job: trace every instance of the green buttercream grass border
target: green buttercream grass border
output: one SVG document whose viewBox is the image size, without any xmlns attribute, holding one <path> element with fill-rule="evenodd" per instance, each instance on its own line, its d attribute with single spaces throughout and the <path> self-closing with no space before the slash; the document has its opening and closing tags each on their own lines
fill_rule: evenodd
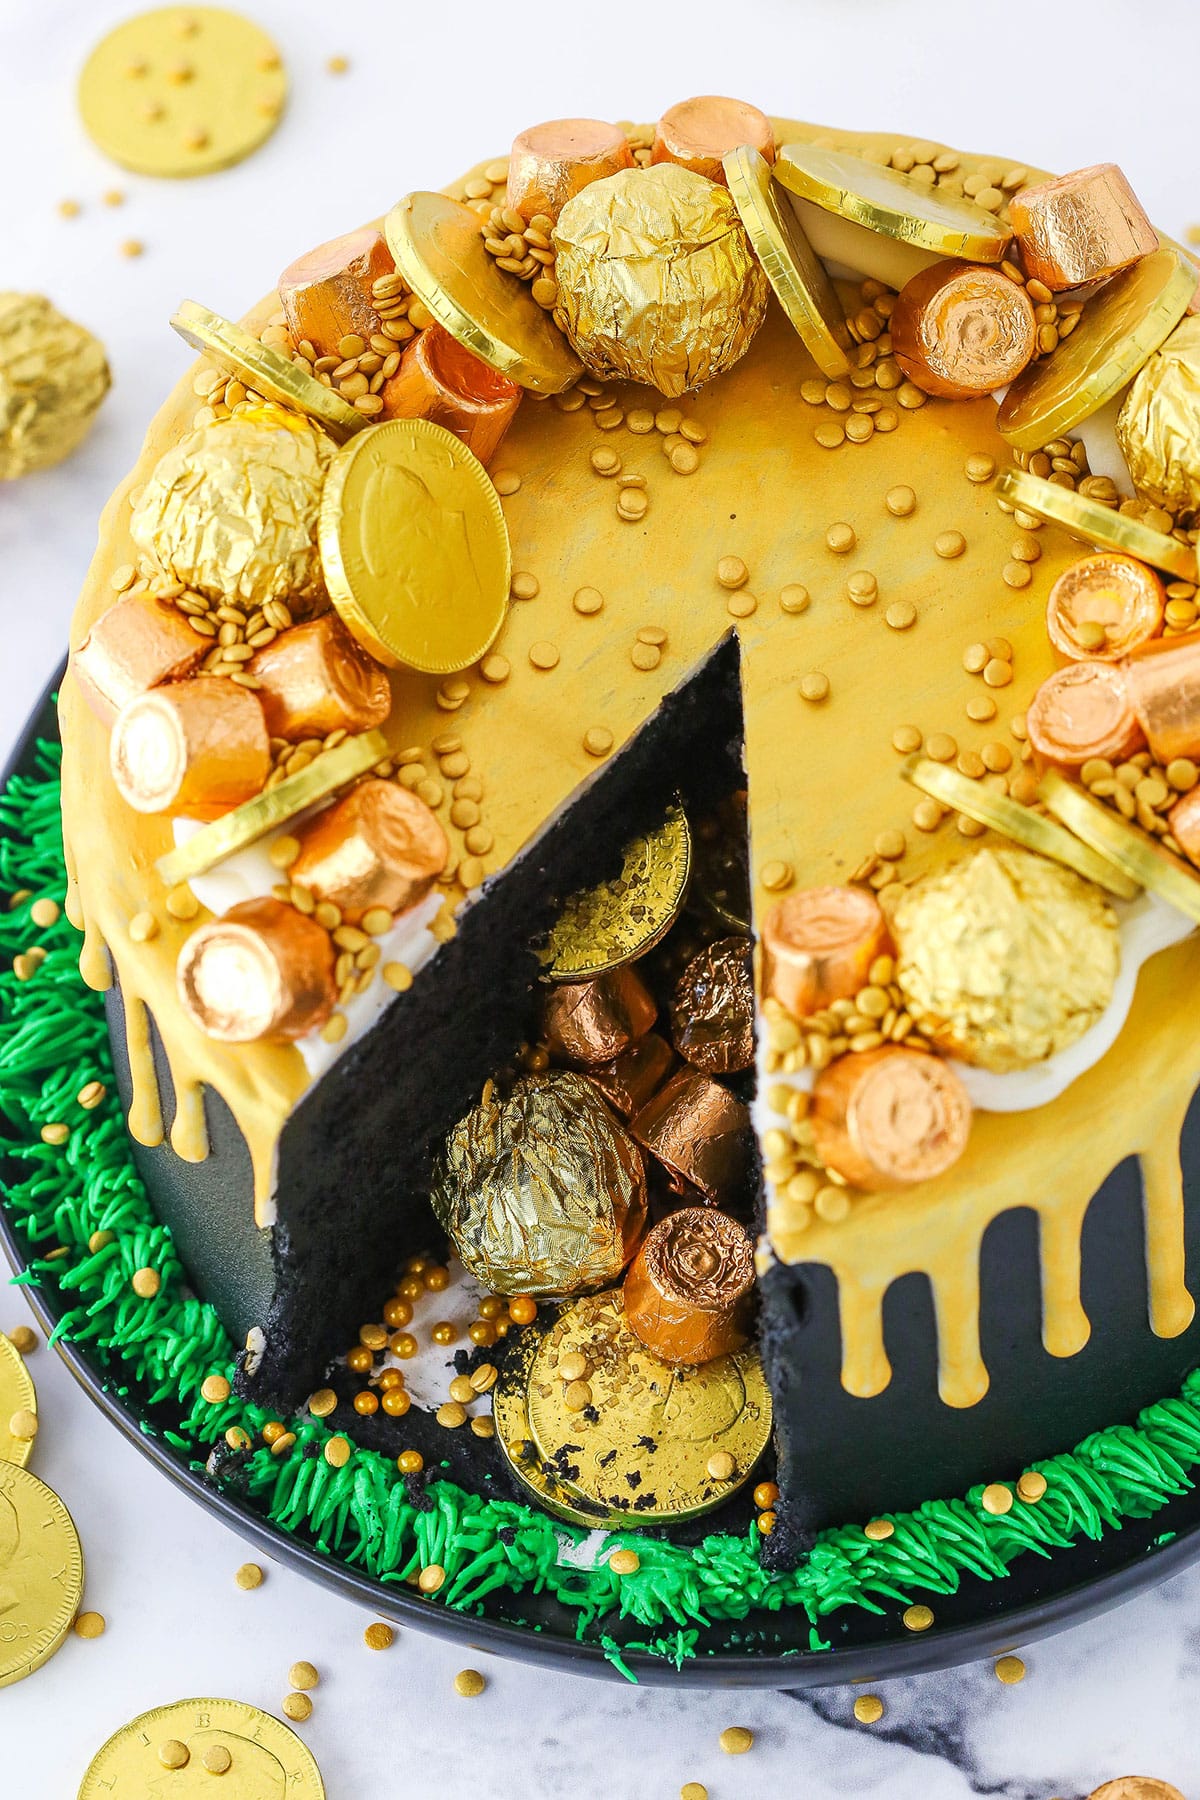
<svg viewBox="0 0 1200 1800">
<path fill-rule="evenodd" d="M 563 1525 L 522 1504 L 473 1494 L 436 1479 L 419 1506 L 388 1457 L 360 1447 L 336 1470 L 319 1453 L 332 1432 L 309 1416 L 291 1422 L 297 1443 L 279 1458 L 260 1443 L 266 1412 L 235 1397 L 212 1406 L 199 1393 L 206 1375 L 234 1372 L 234 1351 L 213 1309 L 189 1292 L 169 1233 L 157 1220 L 133 1162 L 113 1075 L 103 1006 L 78 975 L 78 936 L 64 916 L 44 930 L 30 921 L 34 898 L 64 898 L 65 880 L 59 814 L 59 745 L 39 740 L 29 773 L 14 776 L 0 800 L 0 893 L 31 889 L 31 898 L 0 914 L 0 1146 L 9 1176 L 0 1197 L 27 1248 L 27 1271 L 17 1279 L 56 1292 L 63 1312 L 54 1334 L 86 1352 L 144 1411 L 144 1426 L 198 1471 L 230 1426 L 240 1425 L 261 1445 L 238 1466 L 237 1492 L 276 1527 L 384 1583 L 402 1582 L 430 1564 L 442 1565 L 447 1579 L 430 1602 L 477 1614 L 490 1593 L 548 1592 L 627 1675 L 621 1650 L 648 1650 L 680 1663 L 695 1652 L 700 1628 L 763 1611 L 804 1610 L 812 1650 L 828 1649 L 821 1622 L 843 1605 L 881 1613 L 921 1595 L 953 1593 L 964 1576 L 1000 1579 L 1023 1554 L 1044 1556 L 1150 1515 L 1191 1488 L 1200 1459 L 1200 1370 L 1188 1378 L 1181 1395 L 1146 1407 L 1135 1425 L 1109 1429 L 1038 1465 L 1048 1484 L 1044 1499 L 997 1516 L 983 1510 L 980 1483 L 962 1499 L 926 1502 L 912 1513 L 892 1515 L 893 1536 L 874 1542 L 856 1524 L 825 1531 L 795 1570 L 775 1574 L 761 1567 L 755 1526 L 742 1536 L 712 1535 L 693 1549 L 630 1532 L 614 1534 L 611 1543 L 636 1547 L 641 1566 L 633 1576 L 558 1565 Z M 158 1270 L 162 1288 L 150 1301 L 134 1295 L 130 1277 L 144 1266 Z M 11 959 L 35 943 L 47 952 L 32 978 L 18 980 Z M 75 1098 L 92 1079 L 106 1084 L 106 1098 L 89 1112 Z M 605 1629 L 620 1618 L 646 1636 L 619 1647 Z M 40 1128 L 55 1122 L 71 1127 L 62 1146 L 42 1142 Z M 98 1230 L 116 1237 L 93 1254 L 87 1245 Z"/>
</svg>

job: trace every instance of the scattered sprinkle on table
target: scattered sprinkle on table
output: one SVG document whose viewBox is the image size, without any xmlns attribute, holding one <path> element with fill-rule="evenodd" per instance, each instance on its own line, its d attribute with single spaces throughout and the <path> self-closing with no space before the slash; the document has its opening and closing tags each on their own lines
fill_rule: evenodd
<svg viewBox="0 0 1200 1800">
<path fill-rule="evenodd" d="M 702 1783 L 696 1782 L 685 1782 L 680 1790 L 680 1800 L 708 1800 L 708 1791 Z"/>
<path fill-rule="evenodd" d="M 395 1639 L 394 1629 L 385 1622 L 374 1622 L 366 1627 L 363 1634 L 363 1640 L 366 1647 L 374 1651 L 380 1651 L 391 1647 Z"/>
<path fill-rule="evenodd" d="M 350 66 L 349 59 L 343 55 L 335 54 L 327 58 L 326 65 L 326 71 L 333 75 L 340 75 L 346 73 Z"/>
<path fill-rule="evenodd" d="M 26 1357 L 37 1349 L 39 1341 L 36 1333 L 31 1327 L 19 1323 L 8 1335 L 10 1341 L 19 1354 Z"/>
<path fill-rule="evenodd" d="M 241 1589 L 247 1591 L 254 1590 L 260 1586 L 265 1578 L 263 1569 L 256 1563 L 248 1562 L 240 1566 L 235 1573 L 235 1583 Z"/>
<path fill-rule="evenodd" d="M 749 1728 L 742 1726 L 729 1726 L 721 1732 L 718 1740 L 720 1749 L 727 1755 L 739 1755 L 748 1752 L 754 1744 L 754 1734 Z"/>
<path fill-rule="evenodd" d="M 293 1691 L 285 1695 L 281 1703 L 281 1709 L 289 1720 L 301 1723 L 310 1718 L 313 1710 L 313 1703 L 306 1693 Z"/>
<path fill-rule="evenodd" d="M 876 1694 L 861 1695 L 854 1701 L 853 1710 L 855 1719 L 862 1724 L 874 1724 L 882 1718 L 885 1710 L 883 1702 Z"/>
<path fill-rule="evenodd" d="M 934 1614 L 928 1606 L 923 1604 L 913 1604 L 906 1609 L 902 1616 L 902 1621 L 906 1629 L 913 1632 L 922 1632 L 930 1628 L 934 1621 Z"/>
<path fill-rule="evenodd" d="M 1021 1658 L 1015 1655 L 1006 1655 L 999 1658 L 994 1665 L 994 1672 L 998 1680 L 1005 1685 L 1014 1685 L 1023 1680 L 1026 1674 L 1026 1666 Z"/>
<path fill-rule="evenodd" d="M 102 1636 L 106 1628 L 106 1619 L 101 1613 L 93 1611 L 84 1611 L 78 1614 L 74 1624 L 75 1635 L 85 1639 L 94 1639 Z"/>
<path fill-rule="evenodd" d="M 122 256 L 131 259 L 140 257 L 144 252 L 145 245 L 141 240 L 132 238 L 123 241 L 120 246 L 120 252 Z"/>
<path fill-rule="evenodd" d="M 8 1429 L 11 1436 L 18 1441 L 25 1442 L 31 1441 L 36 1437 L 38 1429 L 38 1420 L 36 1414 L 26 1408 L 17 1408 L 10 1417 Z"/>
<path fill-rule="evenodd" d="M 316 1668 L 310 1661 L 302 1660 L 292 1664 L 288 1673 L 289 1685 L 294 1689 L 303 1691 L 313 1689 L 319 1685 L 320 1677 Z"/>
<path fill-rule="evenodd" d="M 463 1697 L 475 1697 L 482 1693 L 487 1685 L 485 1677 L 478 1671 L 468 1668 L 458 1672 L 454 1679 L 454 1687 L 457 1694 Z"/>
</svg>

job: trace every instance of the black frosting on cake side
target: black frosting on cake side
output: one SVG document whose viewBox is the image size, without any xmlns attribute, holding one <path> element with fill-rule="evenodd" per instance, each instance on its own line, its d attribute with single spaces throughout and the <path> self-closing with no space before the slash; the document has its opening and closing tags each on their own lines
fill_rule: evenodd
<svg viewBox="0 0 1200 1800">
<path fill-rule="evenodd" d="M 854 1398 L 840 1386 L 841 1341 L 835 1276 L 826 1267 L 774 1265 L 761 1281 L 763 1352 L 774 1397 L 781 1502 L 766 1553 L 778 1567 L 789 1566 L 813 1529 L 915 1507 L 928 1498 L 960 1495 L 978 1481 L 1013 1479 L 1030 1463 L 1070 1448 L 1095 1430 L 1134 1420 L 1140 1408 L 1175 1392 L 1200 1359 L 1200 1318 L 1175 1339 L 1158 1338 L 1149 1327 L 1142 1192 L 1137 1160 L 1129 1157 L 1114 1169 L 1089 1204 L 1083 1232 L 1081 1298 L 1092 1328 L 1088 1344 L 1071 1358 L 1053 1358 L 1043 1348 L 1037 1217 L 1029 1207 L 1005 1212 L 987 1230 L 981 1253 L 981 1349 L 991 1382 L 985 1398 L 967 1409 L 951 1409 L 938 1398 L 936 1336 L 929 1280 L 914 1273 L 894 1282 L 884 1301 L 884 1340 L 894 1373 L 888 1387 L 870 1399 Z M 1180 1144 L 1184 1176 L 1186 1264 L 1193 1292 L 1200 1265 L 1200 1208 L 1192 1200 L 1200 1180 L 1200 1093 L 1188 1111 Z"/>
</svg>

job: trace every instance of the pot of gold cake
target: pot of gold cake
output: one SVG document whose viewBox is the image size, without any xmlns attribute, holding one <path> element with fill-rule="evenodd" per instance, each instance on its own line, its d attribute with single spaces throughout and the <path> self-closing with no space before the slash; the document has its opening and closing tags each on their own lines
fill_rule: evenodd
<svg viewBox="0 0 1200 1800">
<path fill-rule="evenodd" d="M 813 1685 L 944 1665 L 1055 1628 L 1181 1566 L 1200 1545 L 1200 1333 L 1194 1298 L 1200 1254 L 1199 1048 L 1187 998 L 1200 974 L 1200 417 L 1195 265 L 1152 226 L 1117 164 L 1052 175 L 931 142 L 771 118 L 745 99 L 700 95 L 668 103 L 656 123 L 515 118 L 512 150 L 434 192 L 401 193 L 384 219 L 296 252 L 271 295 L 231 321 L 206 306 L 203 267 L 169 323 L 199 355 L 152 422 L 77 602 L 67 665 L 9 769 L 4 807 L 4 1237 L 70 1364 L 122 1431 L 252 1542 L 394 1619 L 531 1659 L 662 1683 Z"/>
</svg>

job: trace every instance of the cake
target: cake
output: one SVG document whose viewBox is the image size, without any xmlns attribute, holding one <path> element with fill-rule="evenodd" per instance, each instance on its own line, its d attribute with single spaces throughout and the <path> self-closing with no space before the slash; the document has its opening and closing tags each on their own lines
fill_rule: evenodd
<svg viewBox="0 0 1200 1800">
<path fill-rule="evenodd" d="M 1064 178 L 876 134 L 822 131 L 711 97 L 673 108 L 653 131 L 566 120 L 521 133 L 510 156 L 300 259 L 237 328 L 187 304 L 175 322 L 210 358 L 180 380 L 110 506 L 74 623 L 61 704 L 64 840 L 84 980 L 107 994 L 109 1032 L 138 1169 L 194 1288 L 243 1349 L 237 1391 L 254 1406 L 315 1417 L 414 1474 L 529 1498 L 577 1524 L 646 1524 L 692 1543 L 705 1511 L 774 1571 L 792 1571 L 822 1528 L 873 1523 L 970 1488 L 985 1517 L 1042 1501 L 1036 1464 L 1176 1392 L 1197 1362 L 1195 1169 L 1199 1056 L 1181 995 L 1200 972 L 1193 649 L 1197 483 L 1164 449 L 1189 351 L 1195 269 L 1152 228 L 1112 164 Z M 442 1405 L 409 1401 L 396 1341 L 424 1293 L 445 1292 L 452 1248 L 484 1297 Z M 721 1380 L 764 1430 L 735 1457 L 708 1409 Z M 688 1404 L 705 1420 L 699 1486 L 671 1478 Z M 642 1383 L 680 1399 L 634 1433 L 648 1479 L 622 1436 Z M 496 1383 L 531 1409 L 516 1430 L 469 1408 Z M 595 1476 L 587 1430 L 612 1433 L 627 1497 Z M 248 1442 L 215 1453 L 212 1479 L 235 1482 Z M 597 904 L 617 923 L 598 949 Z"/>
</svg>

